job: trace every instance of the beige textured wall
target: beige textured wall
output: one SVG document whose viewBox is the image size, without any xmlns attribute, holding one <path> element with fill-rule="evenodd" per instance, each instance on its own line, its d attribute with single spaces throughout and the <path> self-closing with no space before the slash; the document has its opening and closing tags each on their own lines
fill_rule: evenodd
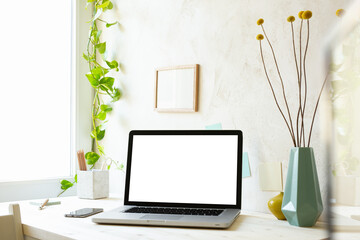
<svg viewBox="0 0 360 240">
<path fill-rule="evenodd" d="M 308 109 L 314 109 L 315 100 L 323 78 L 321 44 L 323 37 L 337 20 L 334 12 L 339 8 L 344 8 L 349 1 L 336 0 L 331 2 L 323 0 L 314 1 L 308 0 L 299 1 L 281 0 L 274 1 L 262 0 L 255 1 L 217 0 L 156 0 L 152 1 L 138 0 L 117 0 L 114 13 L 103 16 L 110 21 L 119 20 L 122 26 L 107 30 L 104 35 L 108 45 L 110 58 L 114 57 L 121 62 L 122 72 L 118 74 L 124 94 L 123 99 L 114 105 L 114 110 L 109 119 L 106 137 L 104 143 L 107 154 L 117 160 L 126 161 L 128 132 L 132 129 L 204 129 L 205 125 L 221 122 L 224 129 L 241 129 L 244 134 L 244 151 L 249 153 L 252 177 L 243 179 L 243 208 L 267 212 L 267 201 L 277 193 L 261 192 L 258 182 L 258 164 L 263 161 L 287 161 L 292 144 L 285 125 L 275 105 L 262 68 L 258 42 L 254 37 L 261 32 L 256 20 L 261 17 L 265 19 L 264 25 L 276 51 L 293 115 L 297 105 L 297 88 L 295 70 L 292 56 L 290 36 L 290 26 L 285 19 L 290 15 L 296 15 L 301 10 L 312 10 L 310 46 L 308 56 L 309 102 Z M 159 113 L 154 111 L 154 70 L 158 67 L 200 63 L 199 112 L 187 114 L 175 113 Z M 324 146 L 320 141 L 319 121 L 316 121 L 312 141 L 317 161 L 320 180 L 322 187 L 326 181 L 325 172 Z M 122 192 L 123 175 L 117 173 L 112 176 L 111 191 Z M 270 51 L 266 45 L 265 50 L 269 68 L 277 87 L 279 86 L 271 60 Z M 310 111 L 306 116 L 306 128 L 309 127 Z M 297 18 L 295 25 L 300 24 Z"/>
</svg>

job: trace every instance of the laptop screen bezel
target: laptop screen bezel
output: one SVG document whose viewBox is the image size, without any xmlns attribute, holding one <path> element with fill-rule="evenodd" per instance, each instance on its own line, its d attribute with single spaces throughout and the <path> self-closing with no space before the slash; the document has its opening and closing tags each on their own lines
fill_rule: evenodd
<svg viewBox="0 0 360 240">
<path fill-rule="evenodd" d="M 226 208 L 241 209 L 241 202 L 242 180 L 242 152 L 243 140 L 242 131 L 238 130 L 133 130 L 129 132 L 128 151 L 125 184 L 124 205 L 145 206 L 170 207 L 202 208 Z M 131 168 L 132 153 L 133 143 L 133 138 L 137 135 L 233 135 L 238 137 L 237 162 L 237 176 L 236 199 L 236 204 L 232 205 L 220 204 L 204 204 L 182 203 L 156 202 L 147 202 L 129 201 L 129 197 Z"/>
</svg>

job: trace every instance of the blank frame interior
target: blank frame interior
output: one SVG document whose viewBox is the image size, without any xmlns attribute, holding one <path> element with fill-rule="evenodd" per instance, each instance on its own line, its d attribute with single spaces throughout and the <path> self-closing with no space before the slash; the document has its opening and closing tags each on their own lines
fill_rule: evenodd
<svg viewBox="0 0 360 240">
<path fill-rule="evenodd" d="M 160 68 L 156 70 L 155 95 L 155 109 L 160 112 L 197 112 L 198 84 L 198 74 L 199 64 L 194 65 L 189 65 L 172 67 Z"/>
</svg>

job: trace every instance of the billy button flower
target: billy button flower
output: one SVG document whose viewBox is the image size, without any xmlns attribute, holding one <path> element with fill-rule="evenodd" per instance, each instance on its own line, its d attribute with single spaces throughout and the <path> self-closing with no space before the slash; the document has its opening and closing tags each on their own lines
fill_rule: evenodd
<svg viewBox="0 0 360 240">
<path fill-rule="evenodd" d="M 312 16 L 312 12 L 308 10 L 306 11 L 304 11 L 302 15 L 302 19 L 310 19 Z"/>
<path fill-rule="evenodd" d="M 264 22 L 265 21 L 261 18 L 257 20 L 257 25 L 262 25 Z"/>
<path fill-rule="evenodd" d="M 295 21 L 295 17 L 293 16 L 289 16 L 287 19 L 288 22 L 294 22 Z"/>
<path fill-rule="evenodd" d="M 345 11 L 344 9 L 338 9 L 336 12 L 336 16 L 341 17 L 344 15 Z"/>
<path fill-rule="evenodd" d="M 256 39 L 260 41 L 264 39 L 264 36 L 262 34 L 258 34 L 256 37 Z"/>
<path fill-rule="evenodd" d="M 300 11 L 298 14 L 298 17 L 301 19 L 303 19 L 302 14 L 303 16 L 304 11 Z"/>
</svg>

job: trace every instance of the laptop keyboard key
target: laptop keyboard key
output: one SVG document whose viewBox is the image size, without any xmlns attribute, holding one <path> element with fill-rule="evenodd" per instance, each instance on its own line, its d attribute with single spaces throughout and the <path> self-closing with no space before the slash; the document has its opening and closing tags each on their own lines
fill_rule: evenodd
<svg viewBox="0 0 360 240">
<path fill-rule="evenodd" d="M 170 208 L 150 207 L 134 207 L 124 211 L 127 213 L 136 213 L 157 214 L 166 214 L 187 215 L 208 216 L 216 216 L 220 215 L 223 211 L 224 210 L 218 209 L 206 209 L 186 208 Z"/>
</svg>

